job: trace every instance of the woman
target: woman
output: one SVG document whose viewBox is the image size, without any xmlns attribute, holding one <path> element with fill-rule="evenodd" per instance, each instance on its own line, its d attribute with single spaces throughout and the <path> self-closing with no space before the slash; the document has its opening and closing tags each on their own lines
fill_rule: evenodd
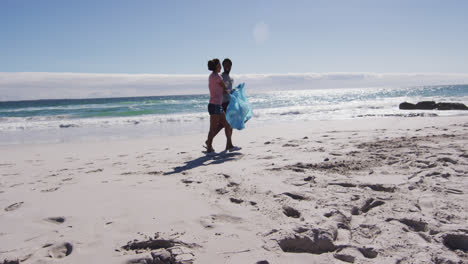
<svg viewBox="0 0 468 264">
<path fill-rule="evenodd" d="M 212 146 L 213 140 L 218 131 L 217 131 L 219 123 L 225 128 L 225 132 L 227 140 L 226 147 L 226 151 L 234 147 L 231 140 L 232 130 L 226 119 L 225 113 L 222 107 L 223 98 L 223 94 L 227 92 L 226 87 L 219 73 L 221 70 L 221 64 L 218 58 L 212 60 L 208 61 L 208 69 L 212 72 L 209 77 L 209 84 L 210 98 L 208 106 L 208 111 L 210 115 L 210 129 L 208 134 L 208 138 L 206 141 L 207 153 L 215 152 Z"/>
</svg>

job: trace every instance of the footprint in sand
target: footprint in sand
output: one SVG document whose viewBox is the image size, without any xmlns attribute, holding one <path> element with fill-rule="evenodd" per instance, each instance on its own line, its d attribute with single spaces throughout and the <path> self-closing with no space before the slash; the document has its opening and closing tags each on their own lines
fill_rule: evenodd
<svg viewBox="0 0 468 264">
<path fill-rule="evenodd" d="M 97 169 L 95 170 L 91 170 L 86 172 L 87 174 L 92 173 L 102 172 L 104 170 L 102 169 Z"/>
<path fill-rule="evenodd" d="M 382 192 L 391 192 L 391 193 L 395 192 L 396 188 L 396 187 L 391 185 L 377 184 L 360 184 L 359 187 L 364 188 L 368 187 L 369 188 L 375 191 Z"/>
<path fill-rule="evenodd" d="M 60 259 L 65 257 L 71 254 L 73 250 L 73 248 L 72 244 L 66 242 L 57 245 L 51 248 L 48 253 L 49 255 L 49 257 L 56 259 Z"/>
<path fill-rule="evenodd" d="M 465 193 L 462 191 L 457 189 L 449 188 L 445 190 L 446 193 L 455 194 L 459 195 Z"/>
<path fill-rule="evenodd" d="M 289 206 L 283 206 L 283 212 L 286 216 L 294 218 L 299 218 L 301 215 L 301 213 L 297 210 Z"/>
<path fill-rule="evenodd" d="M 291 143 L 287 143 L 281 146 L 284 147 L 297 147 L 300 145 Z"/>
<path fill-rule="evenodd" d="M 378 255 L 378 251 L 377 251 L 373 248 L 368 247 L 364 247 L 362 248 L 358 248 L 359 252 L 361 252 L 362 255 L 367 258 L 376 258 Z"/>
<path fill-rule="evenodd" d="M 5 211 L 10 212 L 8 211 L 13 211 L 19 208 L 24 202 L 17 202 L 19 203 L 15 203 L 10 205 L 4 209 Z"/>
<path fill-rule="evenodd" d="M 64 218 L 66 217 L 50 217 L 43 220 L 53 223 L 60 224 L 64 223 L 66 219 Z"/>
<path fill-rule="evenodd" d="M 272 234 L 272 238 L 277 241 L 278 246 L 282 249 L 283 252 L 296 253 L 300 253 L 321 254 L 335 251 L 337 248 L 334 243 L 336 236 L 336 229 L 332 228 L 311 228 L 303 226 L 296 228 L 292 231 L 282 231 Z"/>
<path fill-rule="evenodd" d="M 406 218 L 399 219 L 389 218 L 384 221 L 388 222 L 396 220 L 397 221 L 398 221 L 403 224 L 404 224 L 409 227 L 412 231 L 419 232 L 424 232 L 428 231 L 428 225 L 425 221 L 421 220 L 418 220 Z"/>
<path fill-rule="evenodd" d="M 240 185 L 239 183 L 233 182 L 229 182 L 227 185 L 227 187 L 236 187 Z"/>
<path fill-rule="evenodd" d="M 223 188 L 219 188 L 215 190 L 217 194 L 222 195 L 223 195 L 229 192 L 229 191 Z"/>
<path fill-rule="evenodd" d="M 341 211 L 337 210 L 334 210 L 323 215 L 336 223 L 337 224 L 337 228 L 341 229 L 345 229 L 350 230 L 351 217 L 346 217 Z"/>
<path fill-rule="evenodd" d="M 182 179 L 181 182 L 187 185 L 192 184 L 190 183 L 195 183 L 199 184 L 203 183 L 201 181 L 197 181 L 188 179 Z"/>
<path fill-rule="evenodd" d="M 5 259 L 3 263 L 4 264 L 20 264 L 20 260 L 11 260 Z"/>
<path fill-rule="evenodd" d="M 468 235 L 467 235 L 463 233 L 458 233 L 460 234 L 447 234 L 443 236 L 443 243 L 444 245 L 452 250 L 460 250 L 466 252 L 468 252 Z"/>
<path fill-rule="evenodd" d="M 385 202 L 381 200 L 377 200 L 372 198 L 370 198 L 366 200 L 364 204 L 361 208 L 359 208 L 355 206 L 352 208 L 351 213 L 353 215 L 358 215 L 364 213 L 366 213 L 370 210 L 381 205 L 385 204 Z"/>
<path fill-rule="evenodd" d="M 60 187 L 53 187 L 55 188 L 45 189 L 46 190 L 41 190 L 41 192 L 53 192 L 57 191 Z"/>
<path fill-rule="evenodd" d="M 370 243 L 370 242 L 375 240 L 376 237 L 380 235 L 382 231 L 377 225 L 373 224 L 361 224 L 357 227 L 352 229 L 353 238 L 354 237 L 360 237 L 360 239 L 364 239 L 366 243 Z"/>
<path fill-rule="evenodd" d="M 373 208 L 382 205 L 386 203 L 380 200 L 376 200 L 372 198 L 369 198 L 361 208 L 361 211 L 364 213 L 366 213 Z"/>
<path fill-rule="evenodd" d="M 230 201 L 233 203 L 240 204 L 244 202 L 244 200 L 235 198 L 230 198 Z"/>
<path fill-rule="evenodd" d="M 297 193 L 288 192 L 284 192 L 283 195 L 285 195 L 295 200 L 307 200 L 309 199 L 305 196 L 301 194 Z"/>
<path fill-rule="evenodd" d="M 225 214 L 215 214 L 205 217 L 200 218 L 200 222 L 204 228 L 210 229 L 216 227 L 215 223 L 218 222 L 236 224 L 241 223 L 243 222 L 243 218 L 229 215 Z"/>
</svg>

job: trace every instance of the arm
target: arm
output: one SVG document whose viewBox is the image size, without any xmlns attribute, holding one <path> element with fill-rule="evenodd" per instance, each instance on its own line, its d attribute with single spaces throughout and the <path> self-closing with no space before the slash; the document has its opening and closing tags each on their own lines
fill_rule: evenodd
<svg viewBox="0 0 468 264">
<path fill-rule="evenodd" d="M 221 79 L 219 82 L 219 83 L 222 87 L 224 92 L 227 93 L 228 93 L 226 86 L 223 80 Z"/>
</svg>

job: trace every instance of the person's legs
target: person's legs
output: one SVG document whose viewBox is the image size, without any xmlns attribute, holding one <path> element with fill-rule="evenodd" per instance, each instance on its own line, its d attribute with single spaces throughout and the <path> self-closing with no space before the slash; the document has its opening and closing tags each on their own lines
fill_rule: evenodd
<svg viewBox="0 0 468 264">
<path fill-rule="evenodd" d="M 215 137 L 224 127 L 224 124 L 221 122 L 220 121 L 217 127 L 217 131 L 216 129 Z M 226 102 L 222 103 L 222 107 L 225 114 L 226 113 L 229 102 Z M 232 134 L 232 131 L 231 132 Z"/>
<path fill-rule="evenodd" d="M 218 124 L 219 124 L 221 116 L 223 116 L 224 115 L 214 114 L 212 115 L 210 115 L 210 128 L 206 142 L 205 142 L 207 146 L 207 152 L 213 152 L 214 150 L 212 146 L 212 143 L 214 138 L 217 133 Z"/>
<path fill-rule="evenodd" d="M 215 137 L 224 127 L 224 125 L 220 122 L 219 122 L 216 128 Z"/>
<path fill-rule="evenodd" d="M 233 130 L 229 123 L 227 122 L 226 115 L 228 106 L 230 102 L 229 101 L 225 103 L 223 103 L 222 107 L 223 105 L 224 114 L 225 112 L 224 118 L 226 121 L 225 133 L 227 138 L 229 138 L 226 145 L 226 150 L 230 149 L 234 147 L 232 143 L 232 138 Z"/>
<path fill-rule="evenodd" d="M 226 119 L 226 117 L 224 113 L 221 117 L 220 121 L 223 125 L 225 129 L 225 133 L 227 140 L 226 146 L 226 150 L 228 150 L 234 147 L 232 143 L 232 129 Z"/>
</svg>

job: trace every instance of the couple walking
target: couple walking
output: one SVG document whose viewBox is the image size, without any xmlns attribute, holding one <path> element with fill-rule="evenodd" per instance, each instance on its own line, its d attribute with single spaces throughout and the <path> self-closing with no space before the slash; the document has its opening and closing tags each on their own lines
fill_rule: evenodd
<svg viewBox="0 0 468 264">
<path fill-rule="evenodd" d="M 226 146 L 226 150 L 231 150 L 235 148 L 232 142 L 232 129 L 226 119 L 226 112 L 230 99 L 230 94 L 232 91 L 233 80 L 229 75 L 232 65 L 231 59 L 225 58 L 222 63 L 224 70 L 220 77 L 221 65 L 219 59 L 213 59 L 208 62 L 208 69 L 212 72 L 209 77 L 209 86 L 210 98 L 208 106 L 208 111 L 210 115 L 210 127 L 207 140 L 206 141 L 206 152 L 209 153 L 214 152 L 212 145 L 214 137 L 224 128 L 227 141 Z"/>
</svg>

